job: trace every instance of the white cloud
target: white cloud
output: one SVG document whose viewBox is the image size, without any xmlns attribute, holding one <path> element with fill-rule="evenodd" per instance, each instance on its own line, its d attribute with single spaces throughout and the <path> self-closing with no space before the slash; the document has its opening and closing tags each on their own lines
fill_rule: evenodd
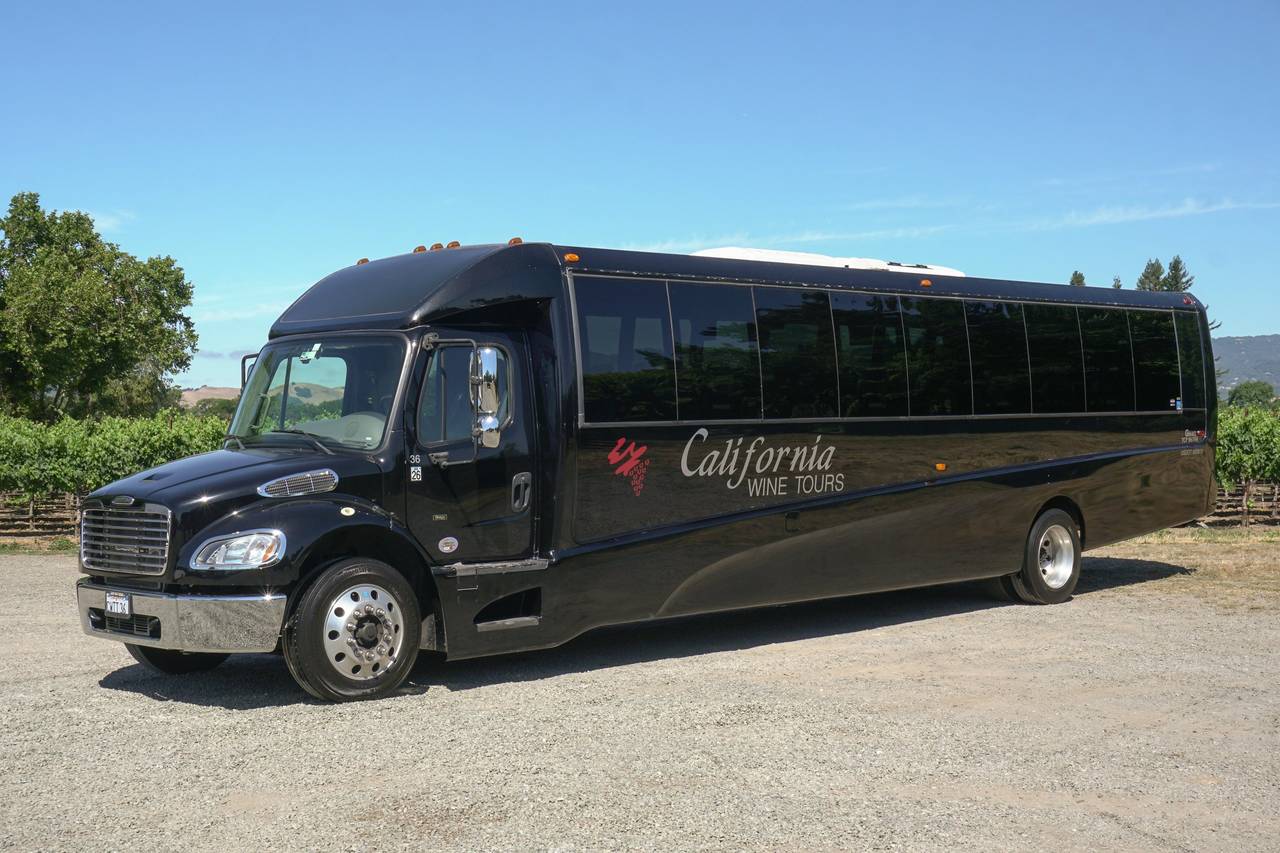
<svg viewBox="0 0 1280 853">
<path fill-rule="evenodd" d="M 1041 186 L 1070 188 L 1162 177 L 1197 174 L 1208 174 L 1221 170 L 1221 163 L 1210 162 L 1120 173 L 1087 175 L 1068 177 L 1052 177 L 1036 182 Z"/>
<path fill-rule="evenodd" d="M 1178 218 L 1241 210 L 1260 210 L 1280 208 L 1280 202 L 1237 202 L 1227 199 L 1215 202 L 1209 202 L 1188 198 L 1179 203 L 1160 206 L 1107 206 L 1084 212 L 1072 211 L 1058 218 L 1029 221 L 1014 226 L 1026 230 L 1049 230 L 1119 224 L 1153 220 Z"/>
<path fill-rule="evenodd" d="M 191 315 L 194 321 L 201 322 L 239 321 L 267 317 L 275 317 L 282 313 L 292 302 L 264 302 L 231 304 L 224 307 L 206 307 L 199 305 L 194 308 Z"/>
<path fill-rule="evenodd" d="M 84 211 L 93 219 L 96 229 L 101 233 L 105 234 L 121 231 L 127 223 L 133 221 L 136 217 L 133 212 L 126 210 L 118 210 L 111 212 L 104 212 Z"/>
</svg>

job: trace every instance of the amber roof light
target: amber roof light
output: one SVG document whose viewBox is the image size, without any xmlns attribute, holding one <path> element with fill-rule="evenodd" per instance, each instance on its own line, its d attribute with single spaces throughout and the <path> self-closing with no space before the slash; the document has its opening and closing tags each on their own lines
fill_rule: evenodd
<svg viewBox="0 0 1280 853">
<path fill-rule="evenodd" d="M 577 253 L 570 252 L 563 255 L 564 262 L 572 263 L 576 263 L 581 259 Z"/>
</svg>

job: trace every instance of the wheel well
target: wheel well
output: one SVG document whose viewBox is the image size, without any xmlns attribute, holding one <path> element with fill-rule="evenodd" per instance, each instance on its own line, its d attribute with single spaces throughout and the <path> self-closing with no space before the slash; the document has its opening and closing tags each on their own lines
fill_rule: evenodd
<svg viewBox="0 0 1280 853">
<path fill-rule="evenodd" d="M 289 597 L 291 612 L 301 598 L 300 593 L 318 578 L 323 568 L 340 560 L 355 557 L 371 558 L 386 563 L 404 575 L 416 594 L 420 612 L 424 619 L 433 614 L 439 648 L 443 648 L 443 626 L 438 603 L 438 592 L 429 566 L 415 548 L 407 542 L 381 528 L 367 527 L 353 527 L 332 531 L 314 543 L 305 561 L 299 568 L 299 582 L 294 594 Z"/>
<path fill-rule="evenodd" d="M 1083 514 L 1078 505 L 1068 497 L 1060 495 L 1048 500 L 1040 507 L 1035 516 L 1037 518 L 1048 509 L 1061 509 L 1073 517 L 1079 530 L 1082 550 L 1084 549 L 1086 541 L 1086 529 Z"/>
</svg>

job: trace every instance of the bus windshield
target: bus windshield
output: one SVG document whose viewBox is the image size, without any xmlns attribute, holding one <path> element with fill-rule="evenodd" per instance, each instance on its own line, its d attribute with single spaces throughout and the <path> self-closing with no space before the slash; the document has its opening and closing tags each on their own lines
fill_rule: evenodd
<svg viewBox="0 0 1280 853">
<path fill-rule="evenodd" d="M 286 340 L 265 346 L 254 365 L 227 436 L 246 444 L 263 441 L 268 437 L 291 438 L 329 447 L 371 449 L 381 444 L 404 364 L 405 340 L 395 336 L 329 336 Z"/>
</svg>

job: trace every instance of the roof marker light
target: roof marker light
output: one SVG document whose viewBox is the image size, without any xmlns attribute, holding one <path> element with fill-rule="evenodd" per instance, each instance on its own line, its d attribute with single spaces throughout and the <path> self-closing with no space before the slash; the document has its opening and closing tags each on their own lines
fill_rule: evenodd
<svg viewBox="0 0 1280 853">
<path fill-rule="evenodd" d="M 461 245 L 459 241 L 453 240 L 448 243 L 445 247 L 447 249 L 457 248 Z"/>
<path fill-rule="evenodd" d="M 356 263 L 357 265 L 361 265 L 365 264 L 369 262 L 369 258 L 365 257 L 367 258 L 362 258 L 357 261 Z"/>
<path fill-rule="evenodd" d="M 518 237 L 512 237 L 508 242 L 509 246 L 519 245 L 523 243 L 522 238 Z"/>
<path fill-rule="evenodd" d="M 925 287 L 931 287 L 933 282 L 929 279 L 921 279 L 920 286 Z"/>
<path fill-rule="evenodd" d="M 431 251 L 435 251 L 442 250 L 444 247 L 442 243 L 436 242 L 430 248 Z"/>
<path fill-rule="evenodd" d="M 413 249 L 413 253 L 422 253 L 427 251 L 427 247 L 424 245 L 418 245 Z"/>
<path fill-rule="evenodd" d="M 564 261 L 570 263 L 576 263 L 581 259 L 577 253 L 569 252 L 563 256 Z"/>
</svg>

